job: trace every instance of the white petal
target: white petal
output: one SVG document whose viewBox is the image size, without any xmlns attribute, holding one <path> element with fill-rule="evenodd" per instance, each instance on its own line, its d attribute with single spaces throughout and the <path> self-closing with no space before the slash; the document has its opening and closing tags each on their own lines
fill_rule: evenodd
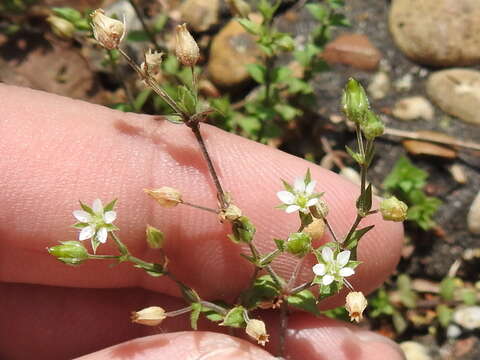
<svg viewBox="0 0 480 360">
<path fill-rule="evenodd" d="M 348 262 L 350 258 L 351 252 L 348 250 L 347 250 L 340 252 L 337 256 L 337 264 L 341 267 L 345 266 Z"/>
<path fill-rule="evenodd" d="M 290 205 L 284 210 L 288 213 L 292 213 L 297 211 L 301 208 L 297 205 Z"/>
<path fill-rule="evenodd" d="M 355 273 L 354 269 L 347 267 L 345 267 L 341 269 L 340 268 L 339 275 L 343 277 L 347 277 L 353 275 Z"/>
<path fill-rule="evenodd" d="M 94 227 L 91 226 L 87 226 L 81 230 L 79 236 L 79 240 L 82 241 L 91 238 L 94 234 L 95 230 Z"/>
<path fill-rule="evenodd" d="M 322 257 L 323 259 L 326 263 L 330 263 L 334 261 L 333 257 L 333 253 L 332 249 L 327 246 L 322 249 Z"/>
<path fill-rule="evenodd" d="M 323 264 L 317 264 L 312 267 L 312 271 L 313 271 L 315 275 L 320 276 L 326 275 L 325 274 L 326 270 L 326 266 Z"/>
<path fill-rule="evenodd" d="M 117 216 L 116 211 L 107 211 L 104 215 L 104 221 L 106 224 L 110 224 L 115 220 Z"/>
<path fill-rule="evenodd" d="M 73 215 L 77 220 L 81 222 L 86 223 L 90 222 L 92 219 L 91 215 L 85 211 L 81 210 L 75 210 L 74 212 L 73 210 Z"/>
<path fill-rule="evenodd" d="M 100 199 L 95 199 L 92 206 L 93 211 L 97 214 L 102 214 L 103 212 L 103 205 Z"/>
<path fill-rule="evenodd" d="M 288 191 L 280 191 L 278 192 L 277 193 L 277 197 L 284 203 L 289 205 L 294 203 L 295 201 L 295 195 Z"/>
<path fill-rule="evenodd" d="M 318 198 L 313 198 L 309 200 L 308 201 L 306 206 L 309 207 L 314 205 L 318 202 Z"/>
<path fill-rule="evenodd" d="M 334 281 L 334 277 L 331 275 L 325 275 L 322 279 L 322 284 L 326 286 L 330 284 Z"/>
<path fill-rule="evenodd" d="M 314 180 L 309 183 L 308 184 L 306 187 L 305 191 L 307 195 L 311 195 L 313 192 L 317 182 Z"/>
<path fill-rule="evenodd" d="M 105 227 L 101 227 L 98 231 L 96 235 L 96 240 L 97 240 L 101 243 L 105 243 L 107 240 L 108 232 L 106 228 Z"/>
<path fill-rule="evenodd" d="M 295 179 L 293 187 L 295 192 L 298 192 L 303 193 L 305 190 L 305 181 L 303 177 L 299 178 L 297 178 Z"/>
</svg>

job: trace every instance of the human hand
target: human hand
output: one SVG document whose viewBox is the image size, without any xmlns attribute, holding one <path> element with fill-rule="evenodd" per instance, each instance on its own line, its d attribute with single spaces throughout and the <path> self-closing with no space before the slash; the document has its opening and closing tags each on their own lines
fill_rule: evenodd
<svg viewBox="0 0 480 360">
<path fill-rule="evenodd" d="M 226 238 L 228 227 L 222 226 L 212 214 L 181 206 L 171 209 L 159 208 L 141 189 L 173 186 L 179 189 L 190 202 L 215 207 L 215 190 L 191 132 L 184 127 L 154 120 L 149 116 L 120 113 L 106 108 L 30 90 L 1 85 L 0 157 L 0 284 L 1 288 L 0 357 L 8 359 L 64 359 L 107 348 L 89 355 L 84 359 L 161 359 L 171 357 L 182 359 L 269 359 L 274 358 L 254 343 L 210 331 L 226 330 L 210 324 L 200 323 L 202 331 L 191 332 L 187 317 L 168 318 L 159 328 L 149 328 L 129 322 L 129 312 L 156 304 L 170 311 L 185 306 L 178 294 L 176 286 L 168 278 L 153 278 L 127 264 L 109 267 L 107 263 L 90 261 L 76 268 L 64 266 L 47 253 L 46 248 L 62 241 L 76 239 L 71 212 L 77 209 L 79 200 L 89 203 L 97 197 L 107 201 L 118 197 L 118 222 L 123 240 L 133 253 L 154 259 L 158 254 L 146 246 L 144 231 L 146 223 L 159 227 L 166 235 L 165 251 L 170 260 L 169 270 L 208 299 L 232 299 L 247 285 L 251 275 L 251 267 L 239 255 L 239 248 Z M 330 208 L 329 220 L 338 234 L 345 233 L 355 217 L 356 187 L 333 173 L 281 152 L 204 125 L 202 131 L 224 186 L 232 195 L 236 203 L 257 227 L 256 241 L 261 252 L 274 248 L 271 238 L 285 236 L 295 228 L 298 219 L 274 208 L 278 203 L 275 193 L 282 188 L 280 178 L 290 180 L 310 169 Z M 293 359 L 401 359 L 400 351 L 387 339 L 344 323 L 296 312 L 290 316 L 287 334 L 287 356 Z M 398 260 L 403 233 L 400 225 L 383 221 L 375 214 L 365 222 L 377 224 L 359 246 L 359 258 L 364 262 L 350 282 L 355 288 L 364 292 L 372 291 L 393 271 Z M 278 318 L 267 311 L 264 316 L 271 338 L 266 350 L 275 352 L 278 336 Z M 294 269 L 294 259 L 284 257 L 275 265 L 279 275 L 287 276 Z M 343 305 L 345 293 L 324 301 L 323 307 Z M 302 268 L 301 281 L 312 279 L 311 262 Z M 115 247 L 108 243 L 100 248 L 100 253 L 114 253 Z"/>
</svg>

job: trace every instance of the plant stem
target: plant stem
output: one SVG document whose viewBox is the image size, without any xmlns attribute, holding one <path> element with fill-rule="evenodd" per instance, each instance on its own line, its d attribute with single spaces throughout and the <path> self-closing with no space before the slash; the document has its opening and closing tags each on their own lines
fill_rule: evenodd
<svg viewBox="0 0 480 360">
<path fill-rule="evenodd" d="M 313 286 L 312 282 L 306 282 L 292 289 L 289 293 L 291 295 L 293 295 L 309 288 Z"/>
<path fill-rule="evenodd" d="M 200 131 L 199 122 L 194 122 L 190 123 L 186 122 L 186 123 L 191 129 L 200 147 L 202 153 L 206 162 L 211 176 L 217 190 L 217 198 L 220 204 L 221 209 L 226 209 L 228 206 L 225 193 L 222 187 L 218 176 L 210 156 L 207 149 L 204 141 Z"/>
<path fill-rule="evenodd" d="M 192 207 L 198 209 L 206 211 L 217 214 L 220 212 L 218 210 L 202 206 L 193 204 L 185 201 L 183 201 L 179 204 L 181 204 Z"/>
<path fill-rule="evenodd" d="M 172 98 L 158 84 L 149 74 L 145 74 L 141 69 L 129 55 L 124 52 L 121 48 L 118 48 L 119 53 L 124 57 L 127 62 L 139 75 L 141 79 L 145 81 L 146 84 L 166 102 L 176 113 L 182 117 L 185 122 L 189 120 L 189 116 L 180 109 Z"/>
<path fill-rule="evenodd" d="M 223 307 L 208 301 L 201 300 L 200 303 L 201 305 L 214 311 L 224 316 L 228 313 L 228 310 L 224 308 Z"/>
<path fill-rule="evenodd" d="M 165 316 L 169 317 L 173 317 L 181 315 L 188 312 L 192 310 L 192 307 L 190 306 L 177 310 L 168 312 L 165 313 Z"/>
<path fill-rule="evenodd" d="M 135 12 L 137 17 L 140 21 L 143 29 L 147 35 L 150 41 L 154 46 L 157 50 L 163 50 L 156 40 L 154 33 L 146 23 L 144 19 L 144 17 L 134 0 L 129 0 L 129 2 L 133 8 Z"/>
<path fill-rule="evenodd" d="M 280 310 L 280 327 L 279 342 L 279 346 L 278 355 L 283 358 L 285 352 L 286 332 L 288 325 L 288 304 L 286 300 L 281 303 Z"/>
<path fill-rule="evenodd" d="M 115 255 L 104 255 L 88 254 L 89 259 L 102 260 L 115 259 L 119 259 L 119 256 Z"/>
</svg>

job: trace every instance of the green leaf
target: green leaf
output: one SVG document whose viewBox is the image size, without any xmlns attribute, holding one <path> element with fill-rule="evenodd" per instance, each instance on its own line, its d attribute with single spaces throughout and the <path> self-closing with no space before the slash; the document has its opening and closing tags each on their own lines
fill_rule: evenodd
<svg viewBox="0 0 480 360">
<path fill-rule="evenodd" d="M 329 18 L 330 25 L 341 27 L 347 27 L 351 26 L 351 25 L 349 21 L 346 17 L 345 15 L 337 13 L 333 13 Z"/>
<path fill-rule="evenodd" d="M 280 67 L 275 67 L 272 72 L 272 82 L 280 83 L 291 80 L 292 70 L 289 68 L 285 66 L 278 66 Z"/>
<path fill-rule="evenodd" d="M 134 108 L 135 109 L 133 110 L 138 112 L 142 110 L 142 108 L 148 99 L 152 92 L 152 90 L 150 89 L 145 89 L 138 93 L 138 94 L 135 99 L 133 104 Z"/>
<path fill-rule="evenodd" d="M 112 211 L 114 208 L 117 201 L 117 199 L 115 199 L 113 200 L 106 205 L 104 206 L 104 210 L 105 212 L 110 211 Z"/>
<path fill-rule="evenodd" d="M 163 247 L 165 240 L 165 236 L 163 232 L 153 226 L 147 225 L 146 230 L 146 239 L 148 244 L 150 248 L 155 249 L 159 249 Z"/>
<path fill-rule="evenodd" d="M 260 130 L 261 126 L 261 121 L 257 117 L 251 116 L 237 116 L 236 120 L 238 124 L 247 134 L 251 135 L 255 134 Z"/>
<path fill-rule="evenodd" d="M 83 19 L 82 14 L 78 11 L 72 8 L 68 7 L 54 7 L 53 9 L 52 7 L 52 12 L 56 15 L 60 17 L 73 23 L 77 22 L 78 21 Z"/>
<path fill-rule="evenodd" d="M 388 191 L 394 193 L 399 190 L 401 190 L 407 193 L 414 189 L 422 189 L 426 183 L 426 180 L 428 176 L 427 172 L 413 165 L 413 164 L 407 157 L 401 157 L 396 163 L 394 167 L 383 183 L 383 187 Z"/>
<path fill-rule="evenodd" d="M 349 250 L 351 250 L 351 259 L 356 259 L 356 249 L 361 238 L 369 231 L 374 228 L 375 225 L 371 225 L 361 229 L 355 230 L 350 238 L 345 240 L 344 247 Z"/>
<path fill-rule="evenodd" d="M 373 296 L 370 297 L 369 302 L 370 307 L 369 316 L 375 318 L 384 315 L 390 316 L 395 312 L 394 308 L 390 302 L 389 297 L 385 289 L 386 288 L 381 287 Z"/>
<path fill-rule="evenodd" d="M 234 221 L 232 227 L 232 235 L 231 239 L 235 242 L 250 243 L 253 239 L 256 230 L 254 226 L 250 221 L 248 217 L 242 216 Z"/>
<path fill-rule="evenodd" d="M 269 275 L 264 275 L 255 279 L 253 286 L 249 289 L 244 292 L 241 296 L 242 301 L 241 302 L 245 308 L 250 309 L 254 308 L 260 303 L 266 301 L 272 301 L 279 295 L 280 291 L 272 277 Z"/>
<path fill-rule="evenodd" d="M 168 21 L 168 15 L 164 13 L 159 13 L 155 18 L 153 24 L 153 31 L 157 33 L 161 32 L 165 27 Z"/>
<path fill-rule="evenodd" d="M 148 35 L 148 33 L 143 30 L 131 30 L 127 32 L 126 40 L 129 42 L 146 42 L 150 41 L 150 39 Z"/>
<path fill-rule="evenodd" d="M 176 124 L 183 124 L 183 121 L 181 116 L 177 115 L 164 115 L 163 117 L 168 121 L 171 123 Z"/>
<path fill-rule="evenodd" d="M 437 317 L 438 319 L 440 324 L 445 328 L 449 325 L 452 319 L 453 315 L 453 309 L 444 304 L 440 304 L 436 307 Z"/>
<path fill-rule="evenodd" d="M 185 300 L 189 303 L 196 303 L 200 302 L 201 299 L 195 290 L 191 289 L 184 285 L 180 285 L 179 283 L 179 285 L 181 288 L 182 295 Z"/>
<path fill-rule="evenodd" d="M 260 0 L 257 6 L 258 11 L 262 14 L 264 18 L 264 22 L 267 23 L 273 18 L 273 16 L 277 10 L 281 3 L 281 1 L 280 0 L 276 0 L 274 4 L 273 4 L 268 0 Z"/>
<path fill-rule="evenodd" d="M 233 308 L 225 315 L 225 316 L 222 323 L 219 325 L 224 326 L 228 326 L 232 327 L 237 328 L 245 327 L 246 325 L 244 314 L 247 310 L 242 306 L 237 306 Z"/>
<path fill-rule="evenodd" d="M 266 74 L 266 69 L 263 65 L 257 64 L 247 64 L 246 66 L 248 71 L 254 80 L 261 84 L 265 84 Z"/>
<path fill-rule="evenodd" d="M 294 119 L 298 116 L 302 114 L 302 111 L 292 106 L 286 104 L 278 103 L 274 105 L 274 107 L 275 111 L 286 121 L 290 121 Z"/>
<path fill-rule="evenodd" d="M 323 22 L 328 18 L 329 13 L 328 9 L 324 6 L 319 4 L 311 3 L 306 5 L 306 8 L 317 21 L 322 23 Z"/>
<path fill-rule="evenodd" d="M 392 315 L 392 321 L 397 334 L 401 334 L 406 330 L 408 326 L 407 322 L 400 312 L 396 311 L 394 311 Z"/>
<path fill-rule="evenodd" d="M 360 195 L 357 201 L 356 205 L 358 210 L 360 214 L 366 215 L 370 210 L 372 206 L 372 184 L 368 184 L 368 185 L 363 194 Z"/>
<path fill-rule="evenodd" d="M 461 292 L 461 296 L 462 300 L 465 305 L 475 305 L 477 301 L 477 293 L 475 290 L 471 289 L 463 289 Z"/>
<path fill-rule="evenodd" d="M 403 304 L 404 305 L 409 308 L 415 308 L 417 300 L 417 294 L 412 290 L 410 277 L 405 274 L 400 274 L 397 280 L 397 284 L 400 296 L 400 299 Z"/>
<path fill-rule="evenodd" d="M 285 252 L 285 240 L 281 239 L 274 239 L 274 241 L 278 249 L 283 252 L 284 250 Z"/>
<path fill-rule="evenodd" d="M 162 66 L 166 73 L 171 75 L 175 75 L 178 73 L 179 69 L 179 63 L 177 59 L 174 55 L 170 55 L 166 57 L 162 63 Z"/>
<path fill-rule="evenodd" d="M 315 297 L 311 291 L 307 290 L 304 290 L 300 292 L 293 295 L 288 296 L 287 301 L 289 305 L 299 308 L 317 316 L 321 314 L 320 313 L 317 307 L 317 302 Z"/>
<path fill-rule="evenodd" d="M 190 316 L 191 326 L 193 330 L 197 330 L 197 324 L 200 314 L 202 310 L 202 305 L 199 303 L 193 303 L 190 305 L 192 310 L 191 311 Z"/>
<path fill-rule="evenodd" d="M 347 152 L 352 158 L 353 159 L 360 165 L 361 165 L 364 163 L 364 159 L 361 153 L 353 151 L 350 147 L 346 146 L 345 147 Z"/>
<path fill-rule="evenodd" d="M 212 321 L 213 322 L 218 322 L 223 321 L 224 317 L 224 316 L 209 308 L 204 306 L 203 308 L 202 306 L 202 312 L 208 320 Z M 224 308 L 228 308 L 228 304 L 222 301 L 215 301 L 214 304 L 218 305 Z"/>
<path fill-rule="evenodd" d="M 317 276 L 316 276 L 313 282 L 315 284 L 320 284 L 319 291 L 319 299 L 320 301 L 328 297 L 332 296 L 336 294 L 342 289 L 343 285 L 343 283 L 336 281 L 327 286 L 323 285 L 320 280 L 321 277 Z"/>
<path fill-rule="evenodd" d="M 245 29 L 247 31 L 252 34 L 256 35 L 260 35 L 261 34 L 263 30 L 261 25 L 254 22 L 245 18 L 238 18 L 237 20 Z"/>
<path fill-rule="evenodd" d="M 87 223 L 78 222 L 74 224 L 73 227 L 77 229 L 82 229 L 90 225 Z"/>
<path fill-rule="evenodd" d="M 182 110 L 186 113 L 190 115 L 192 115 L 196 113 L 197 101 L 196 97 L 194 95 L 187 86 L 179 86 L 178 89 L 178 98 L 179 102 L 178 104 Z"/>
<path fill-rule="evenodd" d="M 454 277 L 446 277 L 441 281 L 440 286 L 440 295 L 443 299 L 447 301 L 451 301 L 454 299 L 454 295 L 457 288 L 457 279 Z"/>
<path fill-rule="evenodd" d="M 94 215 L 95 214 L 93 210 L 89 206 L 85 204 L 80 201 L 79 201 L 81 208 L 85 211 L 91 215 Z"/>
</svg>

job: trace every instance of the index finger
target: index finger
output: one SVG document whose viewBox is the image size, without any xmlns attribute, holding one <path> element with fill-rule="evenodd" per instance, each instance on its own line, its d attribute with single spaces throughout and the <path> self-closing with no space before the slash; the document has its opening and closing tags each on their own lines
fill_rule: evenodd
<svg viewBox="0 0 480 360">
<path fill-rule="evenodd" d="M 186 127 L 155 120 L 151 117 L 114 111 L 106 108 L 35 91 L 1 85 L 0 91 L 3 119 L 0 123 L 0 133 L 5 134 L 0 143 L 0 153 L 9 155 L 0 160 L 1 185 L 0 232 L 0 277 L 2 281 L 85 287 L 113 287 L 140 286 L 168 294 L 177 294 L 176 286 L 166 278 L 153 278 L 125 263 L 112 268 L 105 263 L 90 261 L 77 268 L 66 267 L 50 256 L 44 249 L 60 241 L 76 238 L 71 212 L 78 208 L 78 199 L 90 203 L 97 197 L 106 201 L 118 197 L 120 236 L 134 254 L 154 259 L 159 255 L 146 247 L 144 232 L 147 223 L 163 229 L 167 239 L 165 250 L 170 260 L 170 271 L 206 298 L 228 298 L 237 295 L 249 282 L 253 268 L 239 255 L 240 248 L 227 239 L 228 226 L 219 224 L 215 215 L 182 206 L 171 209 L 161 208 L 143 194 L 142 189 L 167 185 L 179 188 L 188 202 L 215 207 L 216 192 L 194 138 Z M 295 157 L 208 126 L 202 126 L 202 132 L 225 189 L 231 193 L 236 203 L 257 227 L 256 243 L 261 252 L 267 252 L 275 247 L 272 237 L 284 238 L 298 226 L 297 218 L 273 208 L 279 203 L 274 193 L 281 189 L 280 179 L 292 180 L 310 168 L 330 208 L 329 222 L 338 234 L 345 234 L 355 217 L 355 200 L 358 195 L 358 188 L 335 174 Z M 377 225 L 360 244 L 359 257 L 364 263 L 359 269 L 352 282 L 356 288 L 368 292 L 382 282 L 393 270 L 398 260 L 403 233 L 401 226 L 382 221 L 378 215 L 367 221 Z M 274 266 L 281 276 L 289 277 L 296 259 L 284 256 Z M 311 264 L 307 263 L 300 277 L 305 280 L 312 279 Z M 114 253 L 114 244 L 108 244 L 101 248 L 102 253 Z"/>
</svg>

